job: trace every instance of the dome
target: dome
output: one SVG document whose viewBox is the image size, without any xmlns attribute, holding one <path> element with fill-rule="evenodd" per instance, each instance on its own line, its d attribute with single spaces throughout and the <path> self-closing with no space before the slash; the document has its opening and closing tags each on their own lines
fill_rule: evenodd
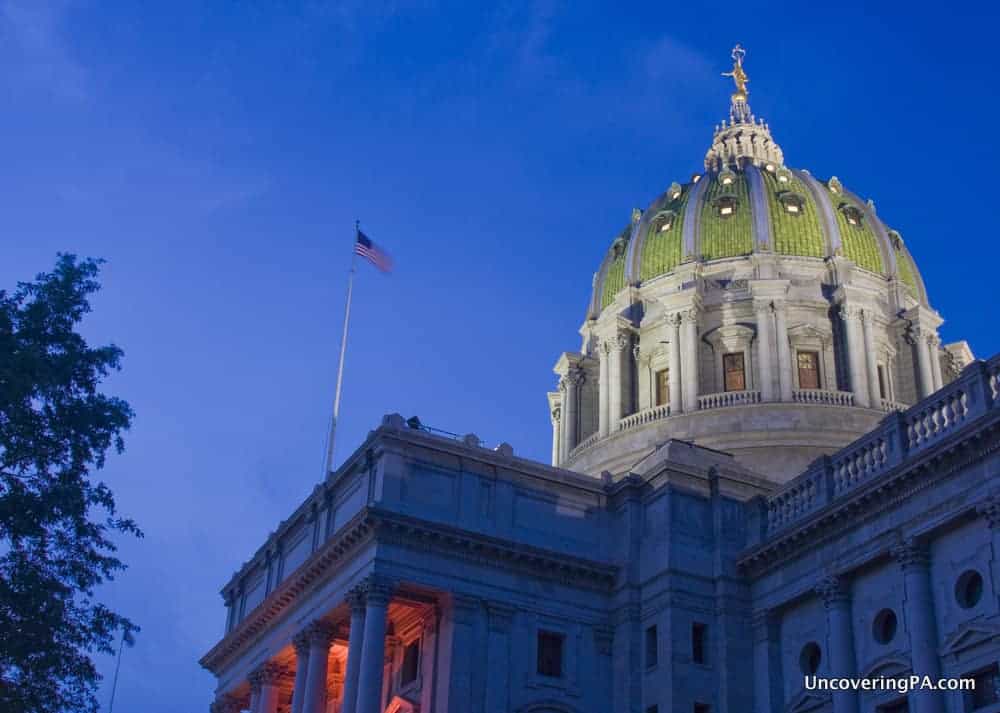
<svg viewBox="0 0 1000 713">
<path fill-rule="evenodd" d="M 683 184 L 675 182 L 643 211 L 634 211 L 632 221 L 615 238 L 596 273 L 588 317 L 597 317 L 626 286 L 638 286 L 674 272 L 680 265 L 747 258 L 756 254 L 823 261 L 835 256 L 849 259 L 856 267 L 890 282 L 897 280 L 910 295 L 924 305 L 929 305 L 922 279 L 900 233 L 887 226 L 876 213 L 873 201 L 864 202 L 834 177 L 824 180 L 816 179 L 808 170 L 791 168 L 766 160 L 755 162 L 740 156 L 733 164 L 709 169 Z"/>
<path fill-rule="evenodd" d="M 746 467 L 779 482 L 869 432 L 888 413 L 914 403 L 953 379 L 972 357 L 965 342 L 942 345 L 937 331 L 943 320 L 931 306 L 923 280 L 899 232 L 882 221 L 872 201 L 861 199 L 837 178 L 819 179 L 808 170 L 789 167 L 767 123 L 751 113 L 741 48 L 735 48 L 731 75 L 736 83 L 727 119 L 716 126 L 700 172 L 685 182 L 673 181 L 645 210 L 633 209 L 631 220 L 613 240 L 593 278 L 591 298 L 581 331 L 580 351 L 562 353 L 555 366 L 559 389 L 547 394 L 553 429 L 553 463 L 594 475 L 620 476 L 652 450 L 673 438 L 729 452 Z"/>
</svg>

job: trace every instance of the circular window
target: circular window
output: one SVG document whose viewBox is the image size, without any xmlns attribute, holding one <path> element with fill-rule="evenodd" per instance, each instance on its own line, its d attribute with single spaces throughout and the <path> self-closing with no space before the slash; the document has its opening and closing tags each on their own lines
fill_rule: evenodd
<svg viewBox="0 0 1000 713">
<path fill-rule="evenodd" d="M 801 652 L 799 661 L 802 672 L 807 675 L 814 675 L 819 669 L 822 657 L 820 648 L 816 642 L 810 642 L 804 646 Z"/>
<path fill-rule="evenodd" d="M 880 644 L 886 644 L 894 639 L 897 629 L 897 618 L 895 612 L 890 609 L 882 609 L 876 616 L 874 620 L 872 629 L 874 639 Z"/>
<path fill-rule="evenodd" d="M 981 599 L 983 592 L 983 579 L 979 572 L 975 570 L 968 570 L 961 575 L 956 582 L 955 591 L 956 600 L 961 607 L 967 609 L 974 607 Z"/>
</svg>

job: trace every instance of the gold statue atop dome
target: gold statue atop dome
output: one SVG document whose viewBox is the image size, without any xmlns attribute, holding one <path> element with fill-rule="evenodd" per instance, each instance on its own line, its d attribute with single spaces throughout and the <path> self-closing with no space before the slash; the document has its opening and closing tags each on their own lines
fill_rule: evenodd
<svg viewBox="0 0 1000 713">
<path fill-rule="evenodd" d="M 746 86 L 748 83 L 748 78 L 742 66 L 743 59 L 746 53 L 739 43 L 732 50 L 731 56 L 734 61 L 733 68 L 731 72 L 722 73 L 722 76 L 732 77 L 737 89 L 736 94 L 741 95 L 745 98 L 748 93 Z"/>
</svg>

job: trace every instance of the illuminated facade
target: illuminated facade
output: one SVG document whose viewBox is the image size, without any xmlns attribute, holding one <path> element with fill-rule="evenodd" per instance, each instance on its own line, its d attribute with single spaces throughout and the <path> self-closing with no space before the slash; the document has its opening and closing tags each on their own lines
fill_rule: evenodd
<svg viewBox="0 0 1000 713">
<path fill-rule="evenodd" d="M 1000 710 L 995 684 L 1000 671 L 1000 357 L 975 362 L 964 343 L 941 347 L 935 332 L 940 323 L 903 241 L 835 179 L 820 183 L 805 172 L 787 169 L 769 128 L 748 111 L 741 54 L 736 53 L 731 120 L 718 127 L 699 180 L 672 186 L 621 233 L 598 272 L 580 351 L 559 358 L 560 389 L 548 396 L 553 417 L 553 465 L 520 458 L 507 443 L 487 449 L 475 435 L 453 437 L 393 414 L 287 518 L 223 588 L 225 635 L 200 661 L 219 678 L 214 713 L 776 713 L 963 712 Z M 822 692 L 805 688 L 806 675 L 833 676 L 971 676 L 981 683 L 972 693 Z"/>
</svg>

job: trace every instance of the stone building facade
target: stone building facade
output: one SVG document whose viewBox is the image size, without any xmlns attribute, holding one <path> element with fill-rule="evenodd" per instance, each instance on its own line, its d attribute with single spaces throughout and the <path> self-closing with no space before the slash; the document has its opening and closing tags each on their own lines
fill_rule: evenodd
<svg viewBox="0 0 1000 713">
<path fill-rule="evenodd" d="M 826 713 L 997 713 L 1000 700 L 1000 357 L 975 361 L 963 343 L 941 347 L 936 331 L 940 323 L 903 241 L 833 179 L 825 184 L 783 166 L 783 154 L 738 88 L 729 121 L 718 127 L 700 179 L 672 187 L 621 234 L 598 273 L 580 351 L 563 354 L 556 365 L 560 389 L 548 395 L 553 418 L 552 465 L 519 458 L 508 443 L 487 449 L 475 435 L 452 436 L 392 413 L 271 535 L 224 587 L 225 634 L 200 662 L 218 678 L 215 713 Z M 973 678 L 973 691 L 823 691 L 809 689 L 806 678 L 911 676 Z"/>
</svg>

